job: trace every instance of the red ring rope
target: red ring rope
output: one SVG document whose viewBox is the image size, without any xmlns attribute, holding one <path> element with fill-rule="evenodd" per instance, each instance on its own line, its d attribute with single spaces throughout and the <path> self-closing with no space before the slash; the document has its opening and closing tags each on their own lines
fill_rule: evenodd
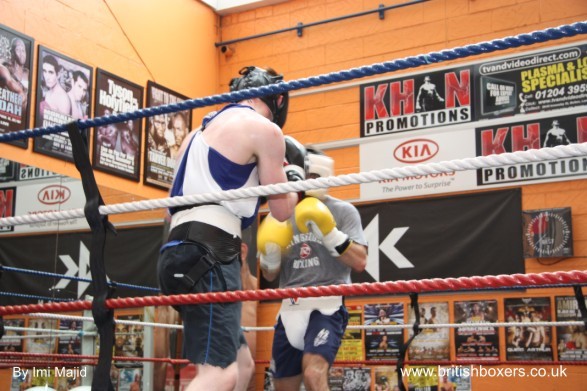
<svg viewBox="0 0 587 391">
<path fill-rule="evenodd" d="M 335 285 L 328 286 L 240 291 L 214 292 L 209 293 L 110 299 L 106 300 L 106 307 L 111 309 L 132 308 L 150 306 L 163 306 L 197 304 L 219 303 L 243 301 L 270 300 L 289 298 L 336 296 L 356 296 L 361 295 L 433 292 L 483 289 L 490 288 L 502 288 L 555 285 L 566 284 L 578 284 L 587 283 L 587 271 L 552 272 L 489 276 L 463 277 L 458 278 L 434 279 Z M 0 307 L 0 316 L 38 312 L 61 312 L 87 310 L 92 308 L 92 301 L 73 301 Z"/>
</svg>

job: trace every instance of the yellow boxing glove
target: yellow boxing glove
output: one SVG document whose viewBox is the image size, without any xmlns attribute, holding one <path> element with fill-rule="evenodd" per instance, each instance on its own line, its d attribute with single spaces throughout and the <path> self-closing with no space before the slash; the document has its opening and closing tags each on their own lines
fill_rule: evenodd
<svg viewBox="0 0 587 391">
<path fill-rule="evenodd" d="M 293 237 L 293 227 L 289 221 L 281 222 L 276 219 L 269 213 L 259 226 L 257 234 L 257 248 L 260 255 L 260 265 L 262 269 L 272 272 L 280 269 L 282 255 L 290 243 Z"/>
<path fill-rule="evenodd" d="M 316 198 L 312 197 L 306 197 L 295 207 L 295 218 L 296 224 L 301 233 L 306 233 L 312 230 L 312 233 L 322 240 L 324 247 L 329 251 L 332 256 L 337 257 L 343 254 L 349 248 L 352 243 L 347 234 L 344 233 L 337 229 L 337 225 L 333 215 L 325 204 Z"/>
</svg>

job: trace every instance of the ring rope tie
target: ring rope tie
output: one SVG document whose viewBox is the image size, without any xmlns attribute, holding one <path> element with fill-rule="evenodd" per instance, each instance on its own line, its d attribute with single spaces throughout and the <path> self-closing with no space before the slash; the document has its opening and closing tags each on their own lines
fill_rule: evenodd
<svg viewBox="0 0 587 391">
<path fill-rule="evenodd" d="M 527 33 L 459 47 L 394 60 L 311 77 L 216 95 L 188 100 L 171 104 L 140 109 L 135 111 L 77 121 L 78 127 L 84 129 L 174 112 L 187 110 L 224 103 L 228 103 L 268 95 L 280 94 L 285 92 L 367 77 L 447 61 L 525 46 L 571 37 L 578 35 L 587 34 L 587 22 L 581 21 L 572 24 L 568 24 Z M 40 136 L 67 131 L 67 124 L 0 134 L 0 142 Z"/>
</svg>

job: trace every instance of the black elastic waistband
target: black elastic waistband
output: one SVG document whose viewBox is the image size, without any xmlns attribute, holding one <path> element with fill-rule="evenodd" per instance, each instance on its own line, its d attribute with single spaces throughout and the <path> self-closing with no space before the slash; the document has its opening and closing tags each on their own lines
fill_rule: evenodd
<svg viewBox="0 0 587 391">
<path fill-rule="evenodd" d="M 170 207 L 169 210 L 170 214 L 173 215 L 178 212 L 191 209 L 195 207 L 201 206 L 212 205 L 220 205 L 220 204 L 213 202 L 207 202 L 209 203 L 204 203 L 192 204 L 174 207 Z"/>
<path fill-rule="evenodd" d="M 227 264 L 231 263 L 240 253 L 242 240 L 238 236 L 234 236 L 219 228 L 202 222 L 186 222 L 172 229 L 169 234 L 168 241 L 187 241 L 197 243 L 206 249 L 210 255 L 220 263 Z"/>
</svg>

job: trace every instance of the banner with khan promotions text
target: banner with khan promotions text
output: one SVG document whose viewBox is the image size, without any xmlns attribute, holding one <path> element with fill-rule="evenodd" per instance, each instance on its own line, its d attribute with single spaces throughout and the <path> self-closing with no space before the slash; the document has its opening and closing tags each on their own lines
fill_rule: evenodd
<svg viewBox="0 0 587 391">
<path fill-rule="evenodd" d="M 464 67 L 420 74 L 369 83 L 361 86 L 361 137 L 368 137 L 413 130 L 470 122 L 473 116 L 472 98 L 471 94 L 472 68 Z"/>
</svg>

